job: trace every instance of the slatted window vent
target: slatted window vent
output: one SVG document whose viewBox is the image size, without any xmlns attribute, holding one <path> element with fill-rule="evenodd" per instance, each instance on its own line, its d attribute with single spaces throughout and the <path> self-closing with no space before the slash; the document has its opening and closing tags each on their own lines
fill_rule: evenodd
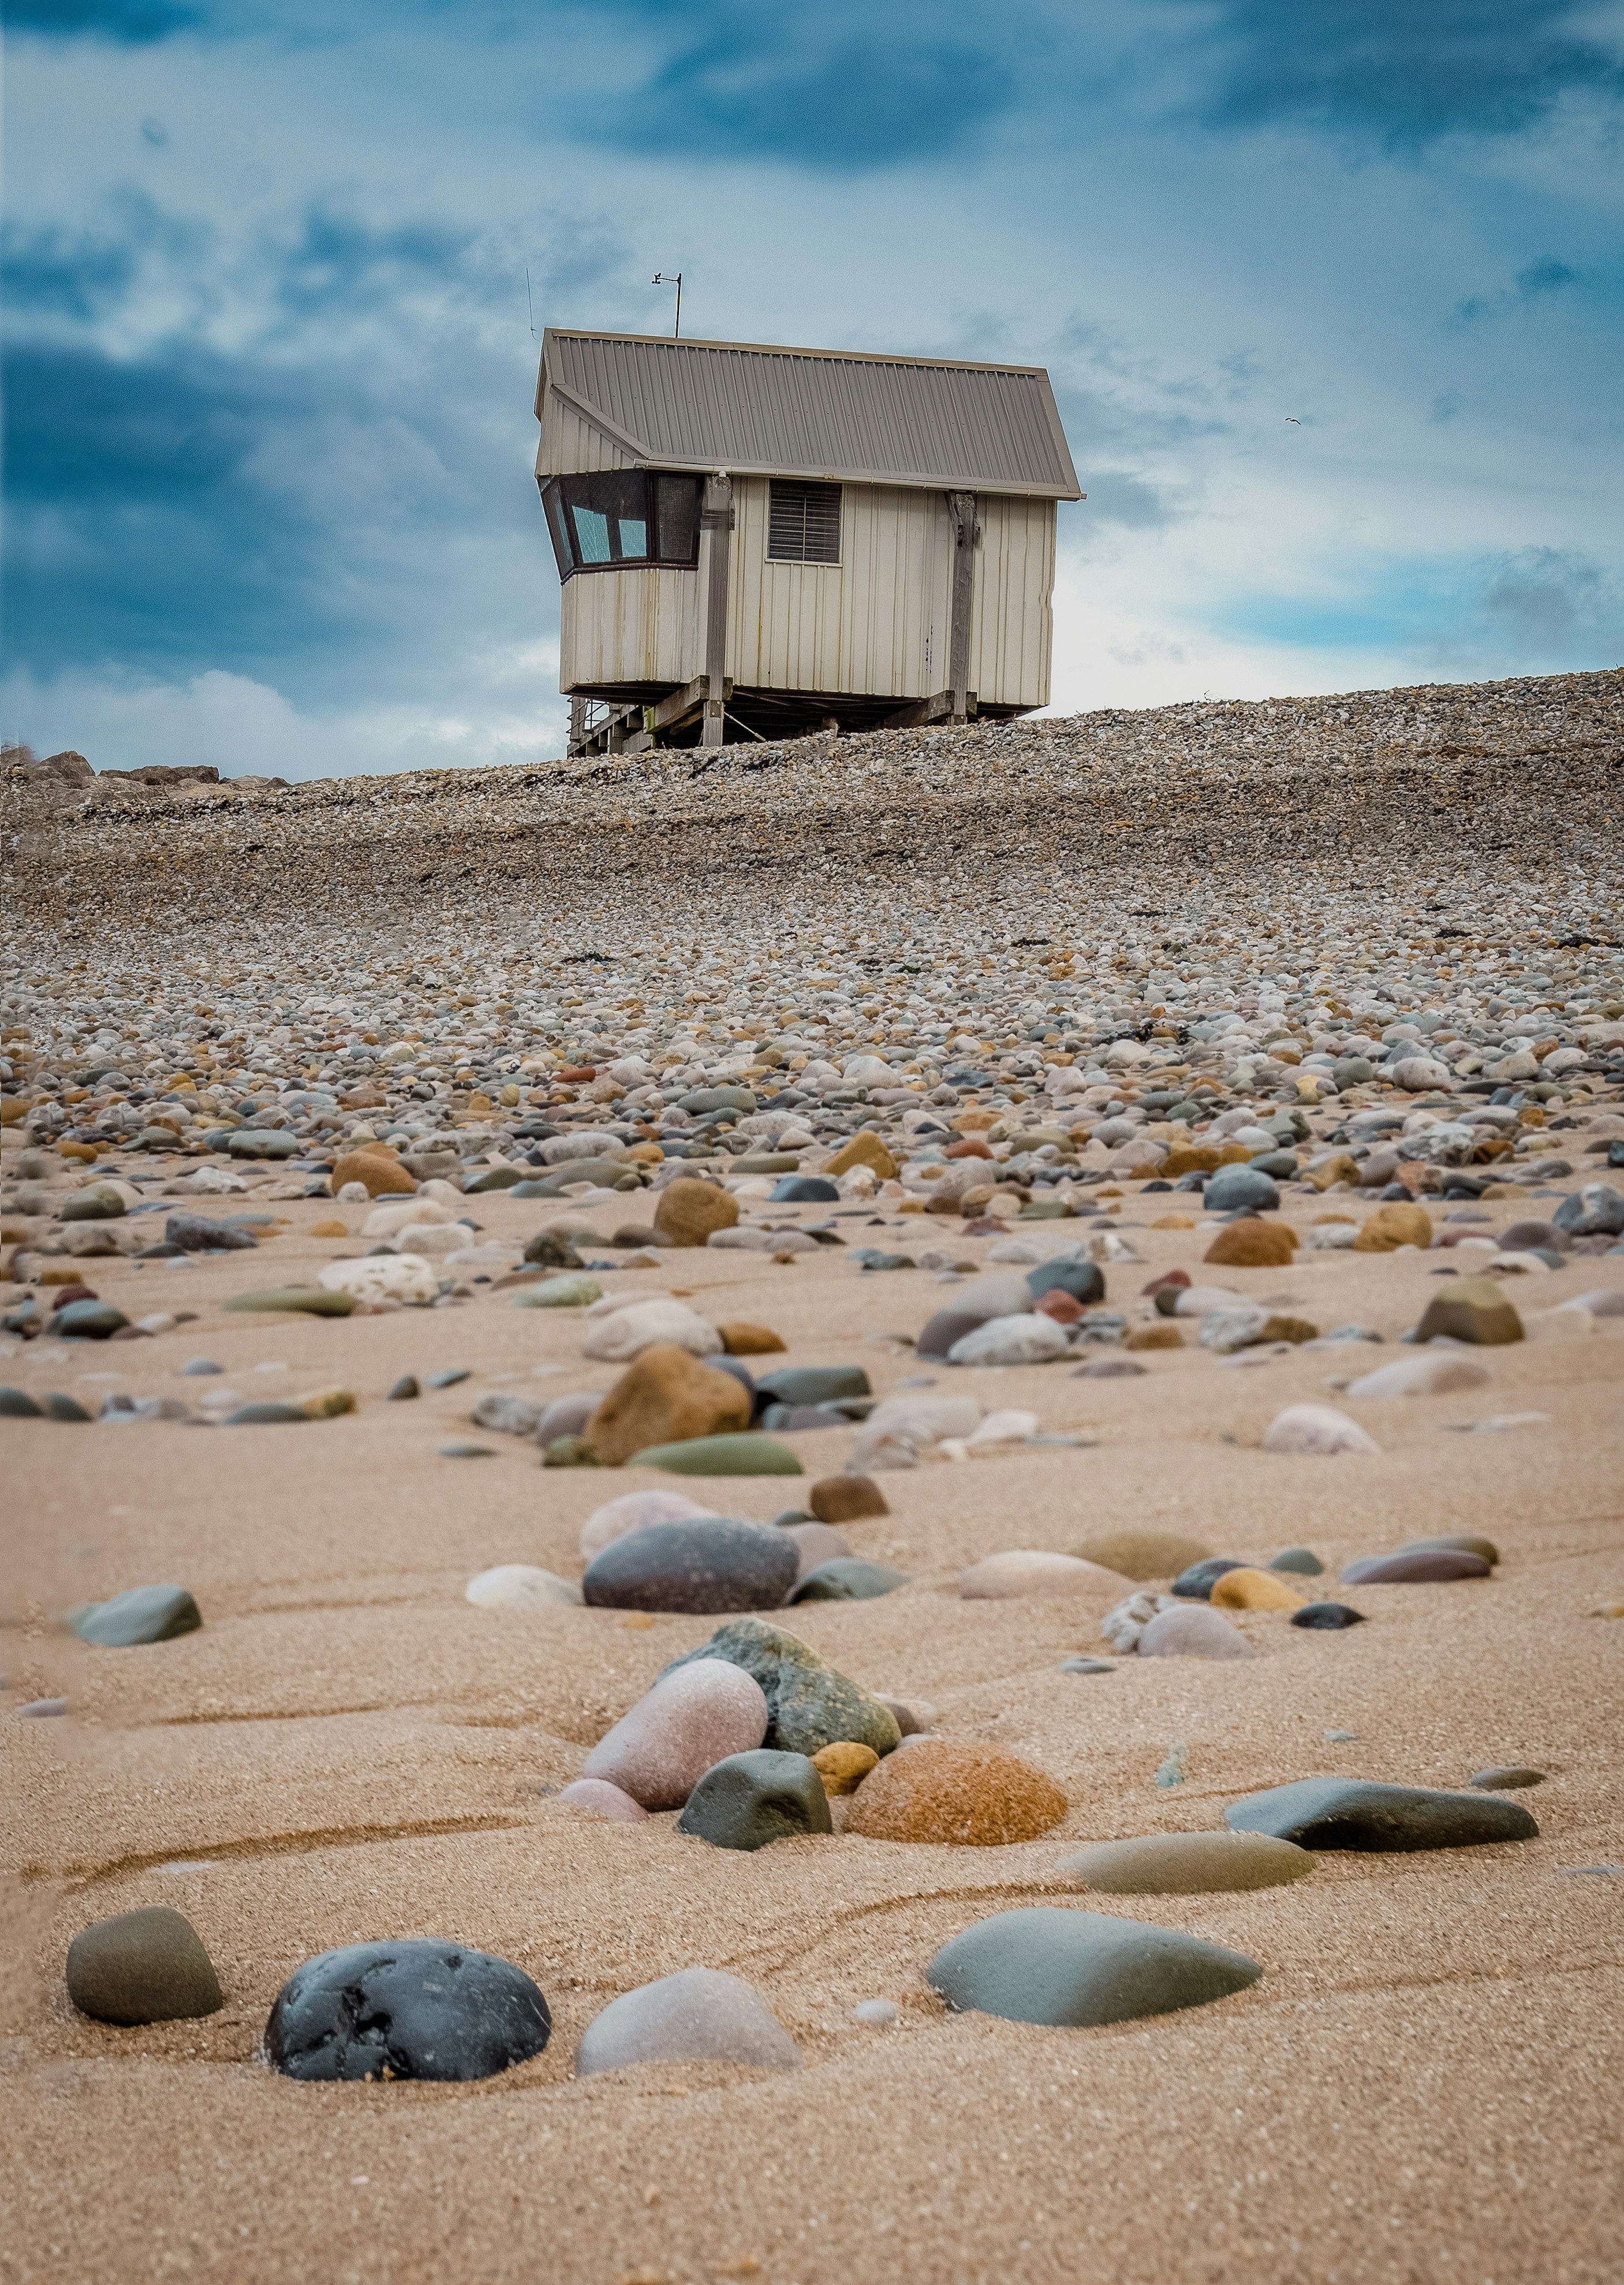
<svg viewBox="0 0 1624 2285">
<path fill-rule="evenodd" d="M 774 479 L 770 484 L 768 557 L 770 561 L 836 564 L 840 561 L 841 488 L 840 484 Z"/>
</svg>

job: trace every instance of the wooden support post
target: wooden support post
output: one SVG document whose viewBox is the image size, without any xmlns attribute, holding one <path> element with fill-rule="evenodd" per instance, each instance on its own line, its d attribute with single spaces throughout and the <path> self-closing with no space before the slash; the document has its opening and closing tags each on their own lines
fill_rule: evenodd
<svg viewBox="0 0 1624 2285">
<path fill-rule="evenodd" d="M 709 533 L 710 546 L 704 632 L 706 694 L 699 742 L 704 747 L 722 745 L 725 736 L 726 627 L 729 595 L 731 538 L 734 523 L 734 494 L 730 477 L 723 471 L 706 479 L 701 517 L 702 532 Z"/>
<path fill-rule="evenodd" d="M 571 757 L 580 754 L 584 750 L 585 729 L 586 699 L 581 695 L 572 695 L 570 701 L 569 729 L 568 750 Z"/>
<path fill-rule="evenodd" d="M 953 720 L 961 722 L 968 718 L 969 657 L 974 578 L 974 547 L 979 536 L 974 493 L 954 491 L 946 494 L 954 538 L 951 600 L 948 681 Z"/>
</svg>

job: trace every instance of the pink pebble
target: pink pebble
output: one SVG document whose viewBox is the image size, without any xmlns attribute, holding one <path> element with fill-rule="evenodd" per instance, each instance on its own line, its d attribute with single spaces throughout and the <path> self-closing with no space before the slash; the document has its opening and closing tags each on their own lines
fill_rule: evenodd
<svg viewBox="0 0 1624 2285">
<path fill-rule="evenodd" d="M 560 1791 L 559 1799 L 596 1812 L 615 1821 L 647 1821 L 647 1812 L 639 1802 L 619 1786 L 602 1779 L 583 1778 L 572 1782 Z"/>
<path fill-rule="evenodd" d="M 665 1675 L 606 1735 L 588 1755 L 582 1777 L 606 1779 L 649 1810 L 681 1807 L 701 1776 L 718 1761 L 760 1747 L 770 1719 L 765 1693 L 752 1676 L 723 1660 L 706 1658 Z"/>
</svg>

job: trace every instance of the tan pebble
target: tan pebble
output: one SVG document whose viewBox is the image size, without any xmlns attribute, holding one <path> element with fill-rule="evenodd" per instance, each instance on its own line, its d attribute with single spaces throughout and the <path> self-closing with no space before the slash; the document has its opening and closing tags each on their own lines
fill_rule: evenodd
<svg viewBox="0 0 1624 2285">
<path fill-rule="evenodd" d="M 735 1356 L 784 1352 L 787 1345 L 777 1333 L 766 1328 L 746 1322 L 730 1322 L 718 1324 L 717 1329 L 722 1339 L 726 1354 Z"/>
<path fill-rule="evenodd" d="M 1219 1606 L 1251 1610 L 1298 1609 L 1305 1599 L 1274 1574 L 1247 1567 L 1223 1574 L 1213 1586 L 1210 1600 Z"/>
<path fill-rule="evenodd" d="M 1202 1258 L 1208 1264 L 1237 1267 L 1278 1267 L 1292 1263 L 1297 1247 L 1296 1234 L 1285 1224 L 1245 1219 L 1228 1225 L 1219 1232 Z"/>
<path fill-rule="evenodd" d="M 851 1794 L 877 1764 L 880 1757 L 870 1747 L 853 1741 L 837 1741 L 823 1747 L 812 1757 L 814 1767 L 818 1769 L 828 1795 Z"/>
<path fill-rule="evenodd" d="M 1168 1322 L 1133 1328 L 1127 1335 L 1125 1346 L 1130 1351 L 1144 1351 L 1183 1348 L 1185 1345 L 1183 1334 L 1177 1326 Z"/>
<path fill-rule="evenodd" d="M 1425 1249 L 1432 1245 L 1432 1224 L 1426 1209 L 1418 1205 L 1394 1202 L 1381 1206 L 1366 1221 L 1354 1242 L 1353 1250 L 1361 1252 L 1391 1252 L 1406 1244 Z"/>
</svg>

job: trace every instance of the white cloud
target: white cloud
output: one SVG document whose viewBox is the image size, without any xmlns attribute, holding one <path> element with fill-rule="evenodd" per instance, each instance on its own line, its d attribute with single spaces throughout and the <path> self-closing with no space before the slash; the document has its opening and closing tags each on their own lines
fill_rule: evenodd
<svg viewBox="0 0 1624 2285">
<path fill-rule="evenodd" d="M 0 684 L 0 718 L 8 737 L 24 738 L 41 754 L 68 748 L 84 754 L 98 770 L 152 766 L 216 766 L 224 776 L 279 776 L 294 782 L 315 778 L 543 760 L 561 754 L 567 724 L 566 703 L 445 712 L 403 704 L 301 713 L 278 689 L 245 677 L 216 669 L 178 683 L 69 671 L 46 683 L 18 671 Z M 490 661 L 492 682 L 556 673 L 556 647 L 537 643 L 523 673 L 504 677 L 505 660 Z"/>
</svg>

